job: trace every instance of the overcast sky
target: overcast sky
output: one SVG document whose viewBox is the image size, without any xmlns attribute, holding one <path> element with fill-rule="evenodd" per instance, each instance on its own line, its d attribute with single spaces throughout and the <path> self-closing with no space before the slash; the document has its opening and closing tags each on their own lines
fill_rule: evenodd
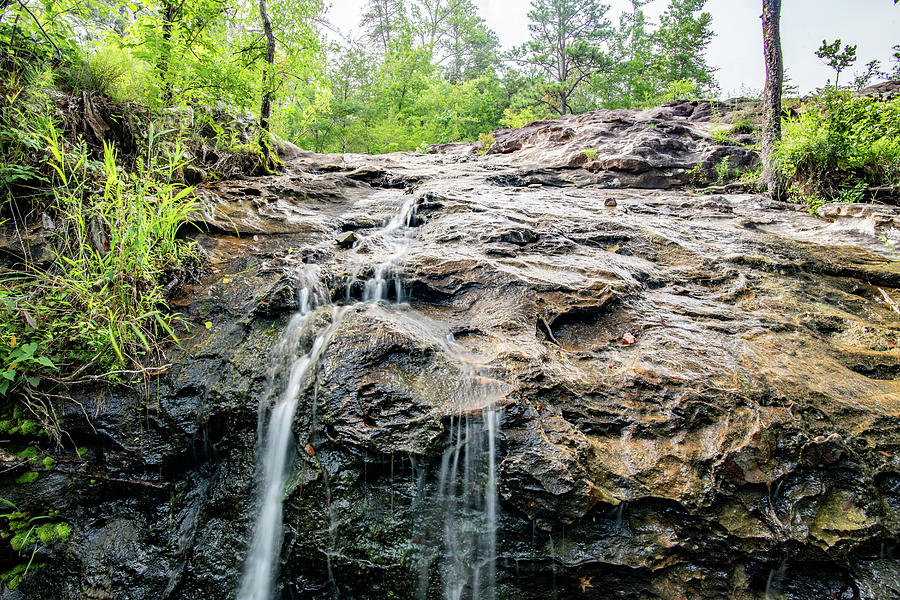
<svg viewBox="0 0 900 600">
<path fill-rule="evenodd" d="M 854 69 L 860 69 L 870 60 L 879 59 L 887 66 L 893 45 L 900 44 L 900 5 L 895 6 L 892 0 L 783 0 L 782 41 L 786 68 L 791 79 L 804 93 L 822 85 L 834 73 L 813 54 L 823 40 L 841 38 L 845 43 L 858 44 L 858 59 Z M 761 0 L 709 0 L 707 6 L 713 17 L 713 28 L 717 35 L 709 47 L 709 62 L 718 69 L 716 75 L 725 97 L 739 95 L 743 89 L 757 91 L 762 88 L 764 79 L 760 14 Z M 528 12 L 531 0 L 475 0 L 487 24 L 497 32 L 504 49 L 519 44 L 528 39 Z M 365 0 L 332 0 L 328 18 L 343 32 L 357 32 Z M 612 7 L 610 14 L 615 24 L 621 10 L 629 3 L 624 0 L 606 0 Z M 647 7 L 648 14 L 655 17 L 665 9 L 668 0 L 656 0 Z M 842 80 L 849 82 L 851 77 L 842 75 Z"/>
</svg>

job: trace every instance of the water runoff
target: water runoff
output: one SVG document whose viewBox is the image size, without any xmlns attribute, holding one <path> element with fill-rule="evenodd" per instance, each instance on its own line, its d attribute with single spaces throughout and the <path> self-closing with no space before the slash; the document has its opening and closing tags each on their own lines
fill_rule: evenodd
<svg viewBox="0 0 900 600">
<path fill-rule="evenodd" d="M 312 385 L 318 364 L 348 311 L 357 304 L 404 303 L 410 298 L 400 275 L 402 265 L 414 236 L 415 198 L 403 195 L 400 209 L 385 225 L 366 236 L 365 243 L 381 248 L 371 276 L 363 280 L 356 278 L 347 286 L 346 302 L 334 305 L 318 265 L 305 265 L 296 273 L 299 309 L 291 318 L 271 356 L 267 390 L 260 403 L 257 446 L 258 463 L 256 515 L 237 599 L 242 600 L 272 600 L 275 591 L 282 540 L 284 487 L 297 449 L 291 428 L 298 406 Z M 448 333 L 439 341 L 446 355 L 460 367 L 460 380 L 452 382 L 454 401 L 448 426 L 448 445 L 441 458 L 436 486 L 420 486 L 417 503 L 422 509 L 416 526 L 422 530 L 423 542 L 419 565 L 419 600 L 425 600 L 434 573 L 439 577 L 441 594 L 446 600 L 493 599 L 495 584 L 497 509 L 497 438 L 502 416 L 497 402 L 502 394 L 499 383 L 485 376 L 475 357 L 465 351 Z M 361 287 L 361 302 L 354 302 L 350 292 Z M 339 597 L 338 586 L 332 585 L 334 596 Z M 416 318 L 415 311 L 409 310 L 410 317 Z"/>
</svg>

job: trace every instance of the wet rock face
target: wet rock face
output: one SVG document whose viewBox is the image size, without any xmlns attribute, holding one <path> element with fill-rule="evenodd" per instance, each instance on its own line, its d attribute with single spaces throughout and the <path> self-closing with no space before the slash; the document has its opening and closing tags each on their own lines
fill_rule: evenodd
<svg viewBox="0 0 900 600">
<path fill-rule="evenodd" d="M 508 154 L 512 163 L 521 167 L 514 177 L 494 177 L 490 179 L 499 185 L 526 186 L 530 184 L 559 185 L 561 181 L 582 181 L 609 188 L 669 188 L 689 184 L 697 185 L 716 179 L 716 167 L 724 161 L 733 172 L 747 172 L 758 166 L 758 158 L 755 152 L 744 146 L 719 146 L 710 137 L 713 113 L 725 114 L 736 107 L 723 103 L 677 101 L 651 110 L 602 110 L 576 115 L 568 115 L 556 120 L 534 122 L 518 129 L 502 129 L 493 133 L 494 143 L 486 150 L 488 154 Z M 457 143 L 430 146 L 432 152 L 468 156 L 486 151 L 477 143 Z M 535 178 L 534 169 L 553 171 Z M 571 169 L 580 169 L 578 173 L 566 173 Z"/>
<path fill-rule="evenodd" d="M 237 592 L 254 511 L 258 408 L 283 388 L 286 374 L 270 357 L 291 312 L 298 308 L 292 273 L 316 264 L 334 302 L 349 306 L 302 399 L 293 427 L 296 448 L 285 493 L 279 597 L 326 598 L 443 597 L 431 544 L 444 526 L 426 499 L 434 497 L 442 452 L 447 448 L 461 383 L 472 377 L 446 355 L 449 334 L 478 361 L 478 377 L 502 392 L 495 400 L 504 407 L 499 444 L 497 598 L 694 598 L 883 599 L 895 595 L 900 571 L 896 543 L 900 529 L 900 290 L 900 262 L 876 237 L 898 212 L 827 209 L 823 219 L 755 195 L 699 195 L 677 190 L 610 189 L 605 178 L 613 171 L 652 178 L 675 166 L 610 164 L 598 171 L 565 162 L 584 135 L 598 141 L 604 128 L 641 128 L 644 141 L 664 132 L 684 139 L 683 167 L 705 160 L 702 106 L 675 105 L 643 113 L 597 115 L 532 126 L 498 139 L 502 153 L 298 158 L 284 176 L 207 187 L 205 220 L 212 230 L 244 232 L 200 235 L 212 273 L 176 303 L 195 327 L 169 355 L 174 367 L 136 392 L 84 390 L 81 398 L 96 427 L 87 427 L 75 409 L 67 416 L 74 439 L 92 450 L 69 470 L 0 492 L 18 504 L 54 505 L 75 527 L 71 543 L 44 553 L 42 576 L 27 579 L 10 598 L 230 598 Z M 359 282 L 396 251 L 369 234 L 412 198 L 418 207 L 398 273 L 410 295 L 409 306 L 362 304 Z M 537 167 L 525 141 L 559 146 L 559 159 Z M 343 232 L 354 232 L 350 245 L 338 242 Z"/>
</svg>

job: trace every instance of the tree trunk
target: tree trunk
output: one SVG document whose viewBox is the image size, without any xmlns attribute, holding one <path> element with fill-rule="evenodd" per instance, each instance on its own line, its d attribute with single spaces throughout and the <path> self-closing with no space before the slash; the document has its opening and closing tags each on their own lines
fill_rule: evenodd
<svg viewBox="0 0 900 600">
<path fill-rule="evenodd" d="M 781 0 L 763 0 L 763 9 L 762 16 L 764 52 L 766 71 L 766 78 L 763 99 L 764 122 L 761 137 L 761 149 L 763 166 L 762 181 L 767 185 L 769 192 L 774 199 L 780 199 L 783 194 L 782 183 L 774 163 L 774 149 L 781 137 L 781 119 L 782 109 L 781 104 L 783 77 L 783 62 L 780 33 Z"/>
<path fill-rule="evenodd" d="M 266 41 L 265 62 L 263 66 L 262 81 L 262 95 L 260 109 L 260 126 L 261 130 L 260 143 L 266 168 L 273 171 L 274 163 L 271 159 L 271 148 L 269 132 L 269 121 L 271 114 L 273 68 L 275 52 L 275 39 L 270 18 L 267 12 L 266 0 L 259 0 L 259 11 Z"/>
<path fill-rule="evenodd" d="M 170 106 L 173 102 L 173 85 L 170 74 L 170 60 L 172 53 L 172 41 L 174 25 L 177 17 L 177 8 L 175 4 L 176 0 L 164 0 L 163 5 L 162 28 L 162 38 L 163 42 L 157 65 L 163 89 L 163 102 L 165 106 Z"/>
</svg>

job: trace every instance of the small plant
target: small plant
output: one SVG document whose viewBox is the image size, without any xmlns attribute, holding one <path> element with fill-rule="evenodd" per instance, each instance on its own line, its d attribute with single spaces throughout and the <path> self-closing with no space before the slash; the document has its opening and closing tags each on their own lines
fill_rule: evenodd
<svg viewBox="0 0 900 600">
<path fill-rule="evenodd" d="M 733 140 L 732 139 L 729 128 L 718 128 L 711 131 L 710 134 L 714 142 L 720 145 L 732 145 Z"/>
<path fill-rule="evenodd" d="M 60 383 L 59 372 L 65 372 L 64 381 L 75 381 L 83 374 L 129 369 L 137 372 L 161 358 L 160 339 L 176 336 L 171 326 L 175 317 L 166 311 L 163 284 L 174 272 L 193 260 L 193 247 L 177 235 L 194 209 L 189 189 L 170 183 L 182 164 L 178 144 L 162 148 L 159 132 L 149 131 L 150 143 L 145 154 L 137 158 L 134 172 L 121 171 L 113 145 L 106 144 L 102 163 L 91 160 L 86 146 L 67 143 L 50 121 L 43 144 L 49 158 L 52 204 L 43 207 L 53 224 L 52 262 L 39 266 L 28 262 L 22 269 L 0 275 L 0 394 L 23 404 L 40 424 L 34 431 L 43 429 L 59 442 L 58 419 L 50 402 L 38 390 L 47 381 Z M 28 435 L 26 418 L 14 433 Z"/>
<path fill-rule="evenodd" d="M 492 133 L 481 133 L 478 137 L 478 141 L 479 147 L 478 152 L 482 155 L 486 155 L 494 145 L 496 141 Z"/>
<path fill-rule="evenodd" d="M 583 149 L 582 153 L 588 160 L 592 160 L 598 157 L 598 151 L 592 147 L 587 148 Z"/>
<path fill-rule="evenodd" d="M 44 515 L 32 516 L 4 498 L 0 498 L 0 502 L 7 506 L 7 512 L 0 514 L 0 537 L 8 541 L 11 549 L 24 560 L 7 571 L 0 574 L 0 578 L 9 589 L 16 589 L 29 572 L 45 566 L 41 563 L 34 563 L 35 556 L 40 548 L 68 541 L 72 531 L 72 525 L 58 519 L 59 511 L 51 510 Z"/>
<path fill-rule="evenodd" d="M 715 166 L 715 170 L 717 181 L 720 185 L 724 184 L 729 178 L 731 173 L 731 169 L 728 156 L 724 156 Z"/>
<path fill-rule="evenodd" d="M 729 133 L 732 135 L 749 134 L 753 134 L 759 129 L 759 125 L 748 115 L 744 114 L 735 119 L 732 123 Z"/>
<path fill-rule="evenodd" d="M 698 186 L 704 184 L 706 179 L 704 169 L 702 164 L 698 163 L 685 172 L 686 181 L 692 185 Z"/>
</svg>

